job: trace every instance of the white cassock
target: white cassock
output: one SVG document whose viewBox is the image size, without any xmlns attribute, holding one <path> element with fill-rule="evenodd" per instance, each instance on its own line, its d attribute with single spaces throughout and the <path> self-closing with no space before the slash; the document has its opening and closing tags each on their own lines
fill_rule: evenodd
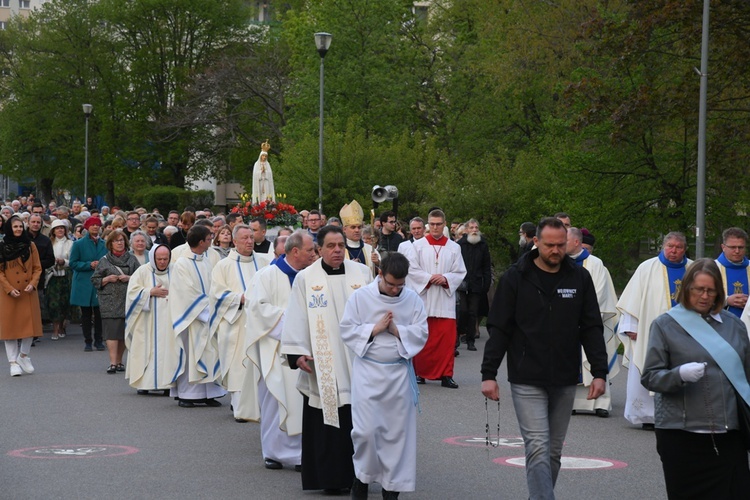
<svg viewBox="0 0 750 500">
<path fill-rule="evenodd" d="M 128 350 L 128 362 L 125 375 L 131 387 L 140 390 L 163 390 L 172 387 L 176 379 L 184 370 L 184 365 L 180 365 L 180 347 L 177 342 L 173 328 L 169 305 L 170 296 L 162 298 L 150 296 L 151 290 L 159 285 L 166 290 L 170 288 L 170 267 L 162 272 L 154 268 L 153 259 L 147 264 L 139 267 L 133 274 L 128 283 L 126 303 L 125 345 Z"/>
<path fill-rule="evenodd" d="M 172 250 L 170 262 L 171 264 L 175 264 L 177 260 L 183 257 L 191 258 L 194 255 L 187 243 L 179 245 Z M 204 257 L 207 257 L 207 261 L 211 270 L 222 260 L 220 253 L 210 248 L 205 252 Z"/>
<path fill-rule="evenodd" d="M 611 395 L 609 382 L 619 371 L 619 365 L 617 361 L 617 351 L 620 341 L 615 331 L 619 316 L 617 308 L 617 295 L 609 272 L 600 259 L 593 255 L 589 255 L 583 262 L 583 267 L 588 270 L 594 283 L 603 324 L 604 328 L 604 339 L 607 352 L 609 372 L 605 384 L 605 394 L 594 400 L 587 400 L 588 389 L 593 379 L 590 370 L 591 366 L 586 357 L 585 351 L 581 348 L 583 368 L 582 372 L 583 385 L 578 385 L 576 392 L 573 409 L 583 411 L 594 411 L 598 409 L 611 410 Z"/>
<path fill-rule="evenodd" d="M 217 381 L 221 374 L 219 361 L 217 337 L 210 335 L 209 324 L 211 313 L 209 294 L 211 283 L 211 271 L 204 255 L 198 255 L 191 252 L 192 256 L 179 258 L 174 265 L 170 284 L 173 291 L 169 301 L 174 330 L 181 349 L 181 357 L 187 369 L 176 380 L 177 384 L 171 395 L 188 400 L 196 400 L 224 396 L 226 392 Z"/>
<path fill-rule="evenodd" d="M 407 239 L 399 244 L 397 251 L 403 255 L 411 262 L 413 258 L 413 241 Z M 406 284 L 410 289 L 415 290 L 416 288 L 410 277 L 407 274 L 406 280 Z"/>
<path fill-rule="evenodd" d="M 324 424 L 339 427 L 337 407 L 351 404 L 351 352 L 345 347 L 341 338 L 339 326 L 346 302 L 354 291 L 372 282 L 372 273 L 365 265 L 344 259 L 345 275 L 328 275 L 322 267 L 322 258 L 311 265 L 297 274 L 293 286 L 281 338 L 281 353 L 285 355 L 305 355 L 314 357 L 312 364 L 313 373 L 309 374 L 300 370 L 296 389 L 309 398 L 309 406 L 323 410 Z"/>
<path fill-rule="evenodd" d="M 246 304 L 240 308 L 242 298 L 251 287 L 252 281 L 257 271 L 270 263 L 269 255 L 252 253 L 249 257 L 241 255 L 233 248 L 227 257 L 219 261 L 211 272 L 210 300 L 212 313 L 209 328 L 210 336 L 217 339 L 221 372 L 219 380 L 223 387 L 230 392 L 233 406 L 237 403 L 245 373 L 244 365 L 246 348 L 246 324 L 248 317 Z"/>
<path fill-rule="evenodd" d="M 257 273 L 249 296 L 246 302 L 250 319 L 247 323 L 247 358 L 253 369 L 246 370 L 239 406 L 235 406 L 235 417 L 256 421 L 260 418 L 261 430 L 261 446 L 263 456 L 277 461 L 285 465 L 296 465 L 301 464 L 302 396 L 296 388 L 298 372 L 289 367 L 280 353 L 280 341 L 284 323 L 284 315 L 288 305 L 292 287 L 289 276 L 276 265 L 270 265 Z"/>
<path fill-rule="evenodd" d="M 624 417 L 633 424 L 654 423 L 654 397 L 640 382 L 650 335 L 650 327 L 653 320 L 670 309 L 672 302 L 668 272 L 666 267 L 657 256 L 641 263 L 626 286 L 617 304 L 617 308 L 621 314 L 617 329 L 624 347 L 623 366 L 628 367 L 627 392 Z M 637 333 L 637 341 L 632 341 L 624 333 L 629 331 Z M 686 258 L 685 267 L 693 261 Z"/>
<path fill-rule="evenodd" d="M 364 483 L 379 482 L 385 490 L 402 492 L 415 490 L 417 455 L 417 404 L 418 392 L 411 360 L 424 346 L 427 340 L 427 315 L 422 301 L 416 293 L 406 287 L 397 298 L 381 294 L 378 287 L 379 279 L 356 291 L 347 302 L 341 325 L 341 335 L 344 342 L 356 356 L 353 361 L 352 374 L 352 439 L 354 447 L 353 461 L 356 477 Z M 374 326 L 387 312 L 391 312 L 399 333 L 400 339 L 384 331 L 369 341 Z"/>
</svg>

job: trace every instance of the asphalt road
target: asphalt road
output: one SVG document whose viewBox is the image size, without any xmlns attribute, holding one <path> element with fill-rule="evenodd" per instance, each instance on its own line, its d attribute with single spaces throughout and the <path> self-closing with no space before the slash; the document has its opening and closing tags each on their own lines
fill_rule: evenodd
<svg viewBox="0 0 750 500">
<path fill-rule="evenodd" d="M 235 423 L 227 402 L 220 408 L 179 408 L 172 398 L 157 396 L 139 396 L 127 384 L 122 374 L 106 374 L 107 352 L 84 353 L 80 328 L 72 325 L 67 338 L 52 343 L 48 335 L 31 351 L 36 373 L 11 379 L 6 363 L 0 372 L 0 421 L 0 499 L 172 499 L 187 497 L 201 499 L 247 498 L 254 499 L 319 498 L 322 492 L 302 492 L 299 474 L 291 470 L 270 471 L 263 467 L 257 423 Z M 478 352 L 469 352 L 462 345 L 454 373 L 460 389 L 447 389 L 432 381 L 420 388 L 417 492 L 400 495 L 406 499 L 527 499 L 524 469 L 513 462 L 524 454 L 505 376 L 505 367 L 501 367 L 501 402 L 499 416 L 496 402 L 489 405 L 490 430 L 494 440 L 500 418 L 500 447 L 485 447 L 486 410 L 480 390 L 480 365 L 486 333 L 477 341 Z M 615 498 L 626 495 L 650 500 L 666 498 L 654 434 L 629 425 L 622 417 L 627 372 L 623 369 L 613 383 L 613 413 L 607 420 L 590 415 L 573 416 L 567 437 L 561 473 L 556 488 L 557 498 Z M 377 484 L 370 488 L 370 498 L 380 498 L 380 488 Z"/>
</svg>

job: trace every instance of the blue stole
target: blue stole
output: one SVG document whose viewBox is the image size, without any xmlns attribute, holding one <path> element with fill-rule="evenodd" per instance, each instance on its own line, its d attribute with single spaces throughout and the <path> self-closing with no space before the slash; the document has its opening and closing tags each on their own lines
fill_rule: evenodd
<svg viewBox="0 0 750 500">
<path fill-rule="evenodd" d="M 584 260 L 590 256 L 590 254 L 588 250 L 584 248 L 579 256 L 574 259 L 577 266 L 582 267 L 583 267 L 583 264 Z"/>
<path fill-rule="evenodd" d="M 667 312 L 682 328 L 708 352 L 732 384 L 735 389 L 745 402 L 750 405 L 750 385 L 744 370 L 744 366 L 737 351 L 708 324 L 698 313 L 686 309 L 679 305 Z"/>
<path fill-rule="evenodd" d="M 723 266 L 723 270 L 720 266 L 726 286 L 727 296 L 739 293 L 744 294 L 748 294 L 748 272 L 747 268 L 750 262 L 747 257 L 743 258 L 742 264 L 735 264 L 728 260 L 723 253 L 716 259 Z M 740 318 L 743 310 L 743 309 L 732 306 L 728 306 L 728 311 Z"/>
<path fill-rule="evenodd" d="M 683 257 L 682 263 L 675 263 L 671 262 L 665 257 L 663 252 L 660 252 L 658 257 L 661 263 L 666 267 L 671 303 L 671 307 L 674 307 L 678 304 L 677 297 L 682 281 L 684 275 L 687 259 Z"/>
<path fill-rule="evenodd" d="M 282 257 L 275 261 L 272 265 L 276 265 L 284 274 L 286 274 L 289 279 L 290 285 L 293 285 L 294 280 L 298 272 L 291 267 L 286 261 L 286 259 Z"/>
</svg>

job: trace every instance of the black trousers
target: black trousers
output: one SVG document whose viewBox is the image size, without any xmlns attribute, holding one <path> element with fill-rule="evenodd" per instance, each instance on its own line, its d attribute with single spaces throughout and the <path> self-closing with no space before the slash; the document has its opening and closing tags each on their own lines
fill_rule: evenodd
<svg viewBox="0 0 750 500">
<path fill-rule="evenodd" d="M 351 404 L 338 408 L 339 418 L 339 428 L 323 424 L 323 414 L 322 410 L 309 406 L 309 398 L 303 396 L 302 467 L 301 475 L 303 490 L 338 489 L 351 488 L 354 477 L 352 432 Z"/>
<path fill-rule="evenodd" d="M 716 434 L 710 434 L 696 433 L 679 430 L 656 429 L 657 450 L 662 462 L 668 498 L 672 500 L 683 499 L 729 500 L 734 499 L 747 499 L 750 494 L 750 474 L 747 451 L 743 449 L 738 431 Z M 715 442 L 718 455 L 714 447 Z"/>
<path fill-rule="evenodd" d="M 94 341 L 98 343 L 102 341 L 102 324 L 99 307 L 81 307 L 81 318 L 82 332 L 84 337 L 85 343 L 90 344 L 92 343 L 92 315 L 93 317 Z"/>
<path fill-rule="evenodd" d="M 459 298 L 459 314 L 457 323 L 459 335 L 466 335 L 467 341 L 477 338 L 478 320 L 478 313 L 482 294 L 476 293 L 472 293 L 458 292 Z"/>
</svg>

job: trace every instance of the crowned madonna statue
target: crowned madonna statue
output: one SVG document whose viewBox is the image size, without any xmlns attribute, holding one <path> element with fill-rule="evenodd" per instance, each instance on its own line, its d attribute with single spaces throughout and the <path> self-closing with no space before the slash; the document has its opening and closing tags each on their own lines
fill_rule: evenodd
<svg viewBox="0 0 750 500">
<path fill-rule="evenodd" d="M 253 181 L 252 186 L 251 203 L 256 204 L 268 200 L 275 201 L 275 192 L 273 176 L 270 164 L 268 162 L 268 153 L 270 146 L 268 139 L 261 146 L 262 150 L 257 161 L 255 162 L 253 170 Z"/>
</svg>

